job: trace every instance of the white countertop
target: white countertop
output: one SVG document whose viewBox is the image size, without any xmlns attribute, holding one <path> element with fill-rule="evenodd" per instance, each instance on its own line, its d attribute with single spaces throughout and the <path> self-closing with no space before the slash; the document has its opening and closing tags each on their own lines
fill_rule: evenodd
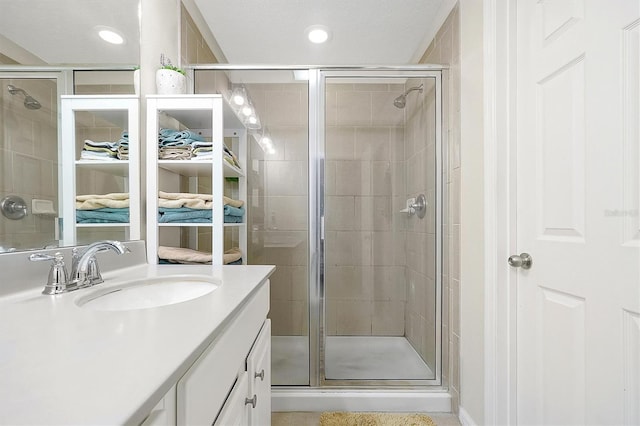
<svg viewBox="0 0 640 426">
<path fill-rule="evenodd" d="M 60 425 L 139 424 L 176 381 L 180 378 L 220 331 L 227 320 L 254 292 L 275 269 L 271 266 L 213 266 L 144 265 L 103 273 L 105 282 L 94 287 L 55 296 L 42 295 L 40 288 L 0 298 L 0 424 Z M 192 300 L 162 307 L 125 311 L 98 311 L 76 305 L 76 299 L 99 288 L 121 284 L 124 279 L 133 280 L 185 274 L 208 275 L 223 283 L 213 292 Z"/>
</svg>

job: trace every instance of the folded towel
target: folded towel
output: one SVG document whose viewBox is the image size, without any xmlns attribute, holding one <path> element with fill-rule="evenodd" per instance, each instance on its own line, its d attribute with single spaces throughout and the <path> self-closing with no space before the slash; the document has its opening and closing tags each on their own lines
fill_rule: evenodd
<svg viewBox="0 0 640 426">
<path fill-rule="evenodd" d="M 224 205 L 227 206 L 227 205 L 230 206 L 238 208 L 240 208 L 244 205 L 244 201 L 240 200 L 235 200 L 225 196 L 223 198 Z"/>
<path fill-rule="evenodd" d="M 76 201 L 85 201 L 95 199 L 100 199 L 123 200 L 129 200 L 129 193 L 109 193 L 107 194 L 96 194 L 80 195 L 76 195 Z"/>
<path fill-rule="evenodd" d="M 76 210 L 94 210 L 104 208 L 129 208 L 129 193 L 112 193 L 111 194 L 97 195 L 76 195 Z"/>
<path fill-rule="evenodd" d="M 212 209 L 184 209 L 186 208 L 170 209 L 164 208 L 159 210 L 159 223 L 174 223 L 178 222 L 197 223 L 211 223 L 212 219 Z"/>
<path fill-rule="evenodd" d="M 178 146 L 192 143 L 198 141 L 203 141 L 204 139 L 198 134 L 194 132 L 187 130 L 180 131 L 176 130 L 168 129 L 161 129 L 158 136 L 159 146 Z"/>
<path fill-rule="evenodd" d="M 171 160 L 189 160 L 194 156 L 192 148 L 189 145 L 184 147 L 164 147 L 159 149 L 158 154 L 158 159 Z"/>
<path fill-rule="evenodd" d="M 242 253 L 238 247 L 234 247 L 224 252 L 223 259 L 223 263 L 226 265 L 237 261 L 242 259 Z"/>
<path fill-rule="evenodd" d="M 89 210 L 76 210 L 76 223 L 129 223 L 129 208 L 101 208 L 103 209 Z"/>
<path fill-rule="evenodd" d="M 243 218 L 239 216 L 236 216 L 224 215 L 224 223 L 241 223 L 243 222 Z"/>
<path fill-rule="evenodd" d="M 159 246 L 158 249 L 158 257 L 165 260 L 172 261 L 176 263 L 191 264 L 205 264 L 213 262 L 211 253 L 202 252 L 186 248 Z"/>
<path fill-rule="evenodd" d="M 109 161 L 118 161 L 117 156 L 113 156 L 109 154 L 105 153 L 86 151 L 81 151 L 80 160 Z"/>
<path fill-rule="evenodd" d="M 191 264 L 210 264 L 212 261 L 212 257 L 211 253 L 203 252 L 191 249 L 185 248 L 162 246 L 158 246 L 158 255 L 160 262 L 167 261 L 170 263 Z M 239 248 L 235 247 L 226 251 L 223 256 L 223 263 L 228 264 L 242 259 L 242 254 Z"/>
<path fill-rule="evenodd" d="M 158 203 L 159 207 L 168 208 L 174 208 L 187 207 L 193 209 L 211 209 L 213 205 L 212 201 L 213 199 L 212 195 L 208 194 L 177 193 L 170 193 L 159 191 L 159 198 Z"/>
<path fill-rule="evenodd" d="M 235 207 L 228 205 L 224 205 L 224 215 L 227 216 L 236 216 L 240 217 L 244 216 L 245 212 L 245 211 L 244 207 Z"/>
<path fill-rule="evenodd" d="M 232 262 L 226 264 L 228 265 L 241 265 L 243 264 L 242 259 L 240 259 L 239 260 Z"/>
</svg>

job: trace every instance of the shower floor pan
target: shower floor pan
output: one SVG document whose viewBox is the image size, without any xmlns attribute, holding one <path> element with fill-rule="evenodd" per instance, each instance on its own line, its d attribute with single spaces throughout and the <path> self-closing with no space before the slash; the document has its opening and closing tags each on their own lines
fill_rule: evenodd
<svg viewBox="0 0 640 426">
<path fill-rule="evenodd" d="M 433 379 L 433 373 L 405 337 L 357 336 L 328 336 L 326 346 L 325 377 L 329 380 L 416 380 Z M 277 385 L 308 385 L 308 345 L 306 336 L 272 336 L 272 384 Z"/>
</svg>

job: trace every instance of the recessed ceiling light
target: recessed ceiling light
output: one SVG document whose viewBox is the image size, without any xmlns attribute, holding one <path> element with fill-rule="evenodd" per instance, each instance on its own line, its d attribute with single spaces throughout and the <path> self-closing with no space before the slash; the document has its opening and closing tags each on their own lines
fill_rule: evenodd
<svg viewBox="0 0 640 426">
<path fill-rule="evenodd" d="M 314 25 L 309 27 L 305 30 L 305 34 L 306 34 L 308 38 L 312 43 L 319 44 L 323 43 L 329 40 L 330 36 L 330 31 L 328 27 L 321 25 Z"/>
<path fill-rule="evenodd" d="M 97 27 L 98 35 L 105 41 L 109 43 L 118 45 L 124 43 L 125 41 L 124 37 L 118 32 L 115 29 L 107 27 Z"/>
</svg>

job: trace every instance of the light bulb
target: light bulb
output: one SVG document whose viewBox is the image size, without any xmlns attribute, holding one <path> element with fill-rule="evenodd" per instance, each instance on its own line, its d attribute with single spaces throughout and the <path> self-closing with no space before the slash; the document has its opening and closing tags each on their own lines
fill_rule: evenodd
<svg viewBox="0 0 640 426">
<path fill-rule="evenodd" d="M 102 29 L 98 31 L 98 35 L 105 41 L 109 43 L 118 45 L 124 43 L 124 37 L 119 34 L 113 30 L 109 29 Z"/>
<path fill-rule="evenodd" d="M 248 122 L 251 124 L 256 124 L 257 122 L 257 118 L 255 116 L 251 116 L 248 118 Z"/>
<path fill-rule="evenodd" d="M 247 105 L 243 107 L 241 111 L 242 111 L 243 115 L 247 116 L 248 117 L 252 115 L 253 111 L 253 109 L 248 105 Z"/>
<path fill-rule="evenodd" d="M 240 106 L 244 104 L 245 100 L 243 96 L 239 94 L 235 94 L 232 98 L 234 104 L 238 106 Z"/>
</svg>

